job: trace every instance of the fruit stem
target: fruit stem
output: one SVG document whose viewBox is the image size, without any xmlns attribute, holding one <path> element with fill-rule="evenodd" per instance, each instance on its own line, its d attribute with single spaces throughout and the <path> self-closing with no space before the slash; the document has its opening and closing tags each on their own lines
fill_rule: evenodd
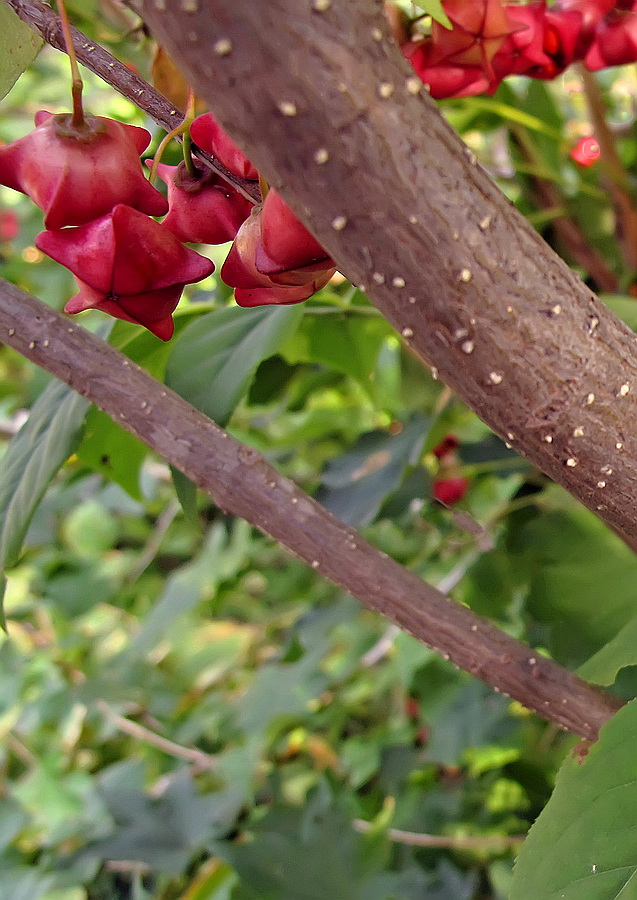
<svg viewBox="0 0 637 900">
<path fill-rule="evenodd" d="M 185 117 L 182 124 L 187 126 L 183 138 L 183 153 L 185 165 L 189 175 L 194 178 L 198 176 L 198 171 L 194 163 L 191 152 L 192 140 L 190 133 L 190 126 L 194 120 L 196 99 L 192 87 L 189 87 L 188 99 Z"/>
<path fill-rule="evenodd" d="M 259 185 L 261 193 L 262 200 L 266 200 L 265 199 L 269 191 L 269 185 L 265 177 L 260 174 L 259 177 Z"/>
<path fill-rule="evenodd" d="M 193 113 L 194 109 L 194 99 L 191 107 L 190 95 L 189 94 L 188 109 L 182 122 L 164 136 L 160 143 L 154 156 L 149 177 L 151 184 L 156 180 L 158 166 L 161 162 L 161 158 L 166 147 L 172 139 L 182 134 L 185 135 L 183 139 L 185 144 L 187 136 L 189 137 L 189 131 L 190 125 L 194 117 Z M 193 167 L 193 174 L 196 174 L 191 158 L 191 164 Z"/>
<path fill-rule="evenodd" d="M 83 128 L 85 124 L 82 102 L 83 81 L 79 70 L 68 17 L 65 4 L 65 0 L 57 0 L 58 11 L 60 16 L 62 28 L 67 53 L 70 61 L 72 77 L 72 90 L 73 112 L 72 123 L 75 128 Z"/>
</svg>

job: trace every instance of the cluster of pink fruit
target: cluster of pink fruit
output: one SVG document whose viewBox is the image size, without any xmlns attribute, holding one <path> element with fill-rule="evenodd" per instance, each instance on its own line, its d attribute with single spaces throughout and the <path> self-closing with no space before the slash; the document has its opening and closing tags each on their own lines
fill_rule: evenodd
<svg viewBox="0 0 637 900">
<path fill-rule="evenodd" d="M 413 30 L 410 23 L 393 15 L 394 31 L 404 53 L 435 98 L 459 97 L 495 91 L 504 77 L 515 74 L 541 79 L 552 79 L 573 63 L 581 60 L 590 71 L 637 61 L 637 0 L 559 0 L 548 7 L 546 0 L 524 4 L 499 0 L 443 0 L 443 7 L 452 25 L 451 30 L 433 21 L 429 35 Z"/>
<path fill-rule="evenodd" d="M 308 298 L 331 278 L 335 270 L 332 261 L 273 189 L 268 192 L 263 202 L 255 206 L 214 172 L 196 169 L 194 177 L 184 166 L 159 165 L 159 175 L 168 183 L 167 199 L 143 175 L 140 156 L 151 140 L 147 130 L 101 117 L 85 116 L 81 125 L 74 124 L 71 114 L 52 115 L 44 110 L 36 115 L 36 128 L 25 137 L 0 149 L 0 183 L 27 194 L 45 213 L 46 230 L 36 238 L 36 247 L 74 273 L 80 290 L 64 307 L 71 314 L 94 307 L 122 320 L 141 324 L 164 341 L 170 339 L 174 329 L 172 317 L 185 285 L 198 282 L 215 271 L 212 261 L 184 246 L 183 242 L 214 244 L 235 241 L 220 274 L 224 281 L 235 289 L 235 298 L 241 306 L 296 303 Z M 192 122 L 192 139 L 240 178 L 258 181 L 258 173 L 208 112 Z M 168 214 L 161 223 L 152 218 Z"/>
</svg>

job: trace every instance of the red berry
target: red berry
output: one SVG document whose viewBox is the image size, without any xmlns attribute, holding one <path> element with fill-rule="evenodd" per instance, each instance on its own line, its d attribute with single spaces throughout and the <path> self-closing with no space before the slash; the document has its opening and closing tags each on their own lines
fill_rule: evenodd
<svg viewBox="0 0 637 900">
<path fill-rule="evenodd" d="M 144 177 L 139 157 L 150 141 L 150 135 L 145 129 L 123 124 L 107 118 L 87 116 L 85 129 L 73 127 L 70 114 L 55 115 L 41 110 L 36 116 L 36 128 L 29 135 L 0 149 L 0 183 L 27 194 L 45 213 L 45 226 L 49 229 L 59 229 L 65 226 L 84 224 L 107 213 L 117 204 L 123 203 L 150 215 L 164 215 L 168 209 L 168 202 Z"/>
<path fill-rule="evenodd" d="M 173 333 L 172 313 L 176 307 L 185 284 L 197 282 L 212 273 L 214 266 L 210 260 L 185 247 L 173 235 L 154 220 L 127 206 L 119 204 L 109 214 L 80 227 L 40 233 L 34 242 L 40 250 L 71 270 L 78 280 L 80 291 L 65 305 L 66 312 L 75 313 L 91 308 L 99 309 L 123 320 L 141 324 L 163 340 L 169 340 Z"/>
<path fill-rule="evenodd" d="M 468 479 L 460 477 L 455 477 L 433 482 L 433 494 L 435 499 L 448 506 L 456 504 L 462 500 L 466 494 L 470 485 Z"/>
<path fill-rule="evenodd" d="M 594 164 L 600 156 L 600 148 L 597 140 L 590 136 L 581 138 L 570 152 L 570 155 L 573 160 L 584 167 L 588 167 Z"/>
</svg>

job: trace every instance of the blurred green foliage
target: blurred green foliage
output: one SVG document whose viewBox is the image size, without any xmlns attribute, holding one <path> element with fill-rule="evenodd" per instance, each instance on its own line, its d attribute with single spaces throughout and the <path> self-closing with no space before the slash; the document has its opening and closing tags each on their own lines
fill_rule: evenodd
<svg viewBox="0 0 637 900">
<path fill-rule="evenodd" d="M 503 900 L 510 895 L 513 848 L 548 801 L 557 767 L 575 742 L 463 673 L 358 605 L 242 522 L 226 516 L 102 413 L 79 407 L 41 372 L 4 346 L 0 350 L 0 423 L 2 446 L 7 631 L 0 640 L 0 900 L 420 900 Z M 345 281 L 334 281 L 307 304 L 290 309 L 238 310 L 215 275 L 188 292 L 176 316 L 177 338 L 167 346 L 129 323 L 116 322 L 109 341 L 250 444 L 390 555 L 506 630 L 571 667 L 600 652 L 590 675 L 610 682 L 622 669 L 616 690 L 633 697 L 635 559 L 604 526 L 507 448 L 412 357 L 366 297 Z M 577 77 L 568 73 L 556 85 L 512 81 L 492 97 L 448 102 L 443 111 L 518 206 L 553 241 L 552 218 L 566 209 L 622 279 L 607 198 L 597 171 L 577 169 L 568 150 L 588 125 Z M 18 214 L 19 234 L 1 245 L 2 275 L 60 309 L 74 289 L 69 274 L 34 249 L 42 216 L 24 197 L 0 188 L 0 208 Z M 68 82 L 64 57 L 46 48 L 3 102 L 0 139 L 7 143 L 26 133 L 37 108 L 66 109 Z M 73 4 L 77 24 L 148 76 L 151 47 L 139 30 L 126 33 L 127 14 L 114 4 Z M 458 466 L 472 486 L 459 511 L 432 501 L 433 447 L 450 432 L 460 438 Z M 91 110 L 154 129 L 141 113 L 89 74 L 86 97 Z M 633 75 L 603 73 L 610 116 L 624 117 Z M 38 398 L 31 429 L 42 415 L 49 444 L 10 438 Z M 539 207 L 532 178 L 547 176 L 559 191 L 559 210 Z M 632 297 L 609 299 L 630 324 L 637 324 Z M 633 144 L 620 137 L 618 146 L 633 177 L 637 163 Z M 444 846 L 418 846 L 421 835 L 442 837 Z M 102 317 L 87 313 L 82 324 L 96 330 Z M 40 503 L 35 501 L 65 459 Z"/>
</svg>

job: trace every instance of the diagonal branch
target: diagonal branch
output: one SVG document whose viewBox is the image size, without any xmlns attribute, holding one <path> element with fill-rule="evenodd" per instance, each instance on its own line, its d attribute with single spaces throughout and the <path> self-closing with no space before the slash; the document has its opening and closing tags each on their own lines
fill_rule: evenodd
<svg viewBox="0 0 637 900">
<path fill-rule="evenodd" d="M 228 131 L 319 240 L 349 279 L 365 288 L 372 301 L 418 353 L 494 431 L 597 514 L 633 548 L 637 546 L 637 339 L 552 251 L 508 201 L 442 117 L 394 45 L 378 3 L 366 0 L 208 0 L 196 3 L 142 2 L 142 14 Z"/>
<path fill-rule="evenodd" d="M 205 490 L 219 507 L 247 520 L 302 559 L 323 576 L 358 598 L 363 605 L 381 614 L 442 654 L 445 658 L 560 726 L 588 739 L 595 739 L 600 727 L 622 703 L 504 633 L 466 608 L 456 603 L 375 548 L 273 468 L 257 451 L 239 442 L 112 347 L 16 287 L 0 280 L 0 339 L 81 393 Z"/>
</svg>

